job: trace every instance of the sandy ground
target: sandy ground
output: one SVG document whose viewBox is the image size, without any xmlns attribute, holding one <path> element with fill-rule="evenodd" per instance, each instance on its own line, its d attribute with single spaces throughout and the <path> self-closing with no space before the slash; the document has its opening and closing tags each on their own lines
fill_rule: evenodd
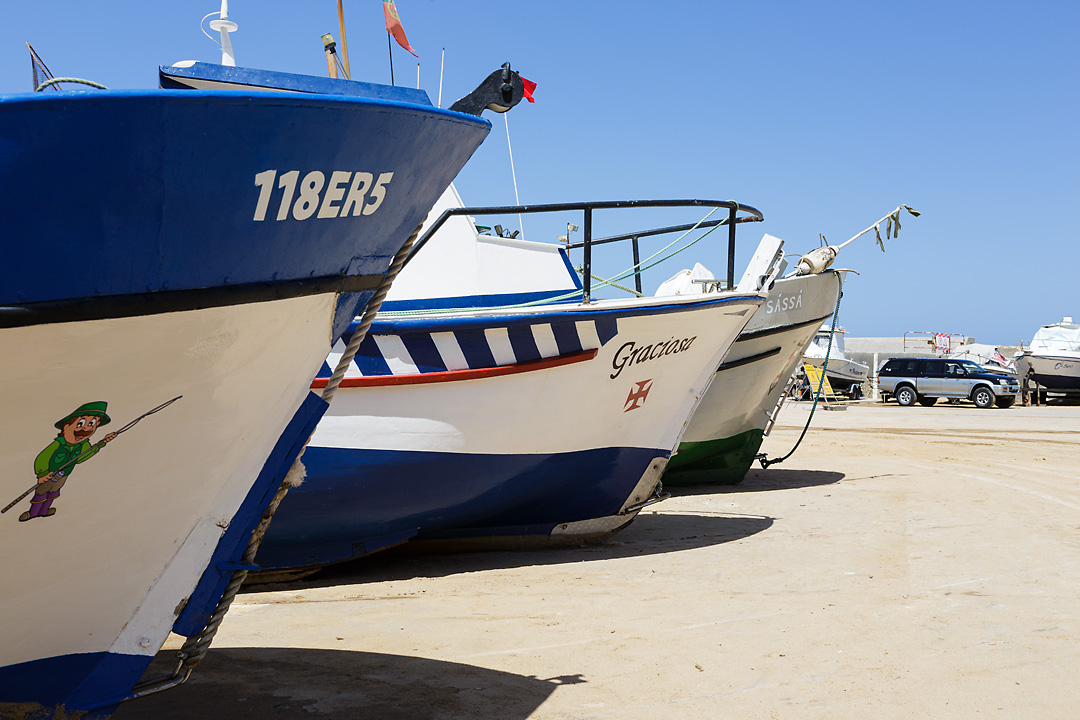
<svg viewBox="0 0 1080 720">
<path fill-rule="evenodd" d="M 603 545 L 570 550 L 421 556 L 384 554 L 284 586 L 256 588 L 239 595 L 207 658 L 187 685 L 122 706 L 114 718 L 474 718 L 498 720 L 574 718 L 1080 718 L 1080 538 L 1080 406 L 978 410 L 970 404 L 904 408 L 863 402 L 842 411 L 817 411 L 811 431 L 791 459 L 766 471 L 754 469 L 741 485 L 687 490 L 645 512 L 629 528 Z M 808 404 L 788 404 L 763 449 L 771 456 L 784 455 L 794 443 L 808 415 Z"/>
</svg>

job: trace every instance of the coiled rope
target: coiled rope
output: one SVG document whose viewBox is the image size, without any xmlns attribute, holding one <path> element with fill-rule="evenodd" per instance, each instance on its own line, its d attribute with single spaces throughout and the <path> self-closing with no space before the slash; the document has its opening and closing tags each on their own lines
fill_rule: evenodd
<svg viewBox="0 0 1080 720">
<path fill-rule="evenodd" d="M 833 315 L 832 325 L 822 370 L 817 389 L 808 419 L 796 443 L 787 454 L 775 459 L 768 459 L 764 453 L 757 456 L 762 468 L 766 469 L 771 465 L 781 463 L 790 457 L 800 445 L 807 432 L 822 393 L 833 340 L 838 323 L 838 312 L 843 293 L 842 288 L 843 284 L 841 272 L 833 271 L 838 281 L 838 295 Z"/>
<path fill-rule="evenodd" d="M 87 85 L 99 89 L 108 89 L 106 86 L 89 80 L 71 77 L 59 77 L 50 79 L 40 84 L 34 91 L 38 92 L 57 83 L 75 83 Z"/>
</svg>

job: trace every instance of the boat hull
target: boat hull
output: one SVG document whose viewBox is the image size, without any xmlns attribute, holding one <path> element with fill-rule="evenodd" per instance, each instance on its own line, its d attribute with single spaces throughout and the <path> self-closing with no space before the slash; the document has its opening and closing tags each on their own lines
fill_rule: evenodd
<svg viewBox="0 0 1080 720">
<path fill-rule="evenodd" d="M 754 294 L 702 299 L 664 299 L 522 311 L 511 316 L 482 313 L 373 327 L 370 351 L 355 367 L 372 375 L 346 377 L 304 457 L 308 478 L 285 498 L 256 559 L 262 569 L 320 565 L 350 559 L 408 539 L 534 539 L 545 542 L 600 535 L 625 525 L 653 494 L 661 472 L 716 364 L 763 298 Z M 410 332 L 441 339 L 438 357 L 422 354 L 425 344 Z M 484 364 L 478 342 L 487 346 L 488 368 Z"/>
<path fill-rule="evenodd" d="M 758 452 L 769 417 L 822 322 L 834 312 L 839 286 L 836 273 L 825 273 L 777 280 L 763 308 L 754 316 L 717 369 L 699 406 L 695 411 L 676 453 L 670 460 L 663 479 L 665 484 L 738 483 L 743 479 Z"/>
<path fill-rule="evenodd" d="M 826 375 L 834 392 L 848 394 L 852 385 L 860 385 L 866 381 L 868 372 L 867 366 L 842 358 L 829 358 Z M 804 358 L 804 362 L 819 369 L 824 365 L 824 358 Z"/>
<path fill-rule="evenodd" d="M 440 110 L 372 100 L 264 92 L 160 91 L 48 93 L 0 98 L 0 179 L 5 195 L 5 261 L 0 267 L 0 306 L 19 305 L 25 312 L 74 297 L 101 305 L 111 298 L 210 288 L 247 288 L 327 278 L 382 275 L 399 248 L 490 129 L 486 121 Z M 372 137 L 409 138 L 400 142 L 371 142 Z M 345 213 L 352 182 L 357 181 L 357 192 Z M 372 187 L 383 177 L 382 195 Z M 374 176 L 362 195 L 367 174 Z"/>
<path fill-rule="evenodd" d="M 1080 353 L 1066 353 L 1025 353 L 1018 358 L 1016 363 L 1019 377 L 1031 377 L 1035 382 L 1047 389 L 1057 391 L 1080 392 Z"/>
<path fill-rule="evenodd" d="M 143 420 L 74 468 L 54 498 L 46 498 L 52 515 L 26 517 L 42 499 L 34 492 L 1 517 L 0 537 L 8 550 L 0 560 L 0 571 L 8 579 L 0 604 L 5 617 L 43 620 L 8 625 L 1 654 L 0 683 L 4 701 L 32 700 L 47 705 L 63 703 L 70 709 L 91 706 L 129 688 L 172 629 L 177 609 L 192 593 L 221 537 L 251 489 L 256 477 L 308 393 L 304 379 L 320 363 L 319 346 L 328 346 L 328 327 L 338 298 L 336 294 L 160 315 L 7 329 L 0 367 L 5 401 L 21 411 L 5 428 L 0 466 L 7 501 L 35 484 L 35 460 L 56 438 L 55 422 L 89 402 L 103 402 L 112 422 L 98 430 L 92 440 L 175 397 L 177 401 Z M 88 665 L 107 676 L 80 690 Z"/>
<path fill-rule="evenodd" d="M 0 571 L 6 579 L 0 609 L 10 621 L 0 648 L 0 709 L 108 713 L 129 691 L 171 630 L 193 635 L 216 603 L 254 524 L 326 407 L 308 388 L 334 342 L 381 281 L 391 259 L 489 130 L 487 121 L 400 102 L 261 92 L 113 91 L 98 93 L 54 93 L 0 98 L 0 184 L 8 203 L 2 221 L 5 261 L 0 267 L 0 392 L 8 409 L 0 451 L 0 489 L 6 502 L 27 494 L 0 517 Z M 86 440 L 58 446 L 70 421 L 90 417 L 103 424 Z M 335 216 L 359 172 L 374 176 L 352 212 Z M 55 468 L 58 448 L 75 461 Z M 42 471 L 64 472 L 41 484 Z"/>
</svg>

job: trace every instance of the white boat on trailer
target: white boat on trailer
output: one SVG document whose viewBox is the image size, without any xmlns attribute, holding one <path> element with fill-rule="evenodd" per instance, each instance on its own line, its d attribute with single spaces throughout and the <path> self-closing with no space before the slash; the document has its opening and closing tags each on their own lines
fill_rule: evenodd
<svg viewBox="0 0 1080 720">
<path fill-rule="evenodd" d="M 842 327 L 835 327 L 829 322 L 825 322 L 819 329 L 804 354 L 803 362 L 820 370 L 825 364 L 826 353 L 831 340 L 832 348 L 828 353 L 828 361 L 825 373 L 834 392 L 856 399 L 862 396 L 862 384 L 869 378 L 869 366 L 846 357 L 844 346 L 844 336 L 847 331 Z"/>
<path fill-rule="evenodd" d="M 1018 377 L 1022 379 L 1029 378 L 1048 391 L 1071 393 L 1080 393 L 1080 324 L 1073 322 L 1073 317 L 1067 316 L 1060 322 L 1040 327 L 1029 343 L 1016 353 L 1014 360 Z"/>
</svg>

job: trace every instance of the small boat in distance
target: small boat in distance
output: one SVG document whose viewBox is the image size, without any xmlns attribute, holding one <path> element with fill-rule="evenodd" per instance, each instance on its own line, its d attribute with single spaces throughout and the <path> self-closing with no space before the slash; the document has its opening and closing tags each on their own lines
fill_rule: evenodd
<svg viewBox="0 0 1080 720">
<path fill-rule="evenodd" d="M 831 337 L 832 348 L 828 353 L 826 376 L 834 392 L 856 399 L 862 396 L 862 383 L 868 379 L 869 366 L 847 358 L 844 351 L 844 336 L 847 331 L 842 327 L 835 327 L 829 322 L 825 322 L 818 330 L 804 354 L 803 362 L 821 370 L 824 364 Z"/>
<path fill-rule="evenodd" d="M 2 592 L 0 609 L 7 620 L 0 649 L 0 714 L 101 717 L 134 694 L 160 689 L 160 685 L 132 690 L 169 633 L 199 635 L 235 571 L 252 530 L 328 405 L 308 388 L 333 345 L 384 282 L 389 266 L 441 193 L 489 132 L 491 123 L 477 116 L 435 108 L 420 91 L 229 67 L 234 82 L 257 79 L 258 89 L 90 90 L 68 81 L 64 91 L 0 96 L 0 188 L 8 202 L 0 226 L 5 261 L 0 266 L 0 388 L 8 418 L 0 445 L 0 492 L 8 503 L 0 520 Z M 161 68 L 162 83 L 218 74 L 217 66 Z"/>
<path fill-rule="evenodd" d="M 961 344 L 947 356 L 951 359 L 963 359 L 972 361 L 989 371 L 1005 373 L 1016 377 L 1015 361 L 1005 358 L 996 346 L 972 342 Z"/>
<path fill-rule="evenodd" d="M 1065 316 L 1061 322 L 1040 327 L 1031 340 L 1017 352 L 1014 359 L 1018 378 L 1030 378 L 1047 390 L 1062 392 L 1080 392 L 1080 325 L 1074 323 L 1072 316 Z"/>
</svg>

